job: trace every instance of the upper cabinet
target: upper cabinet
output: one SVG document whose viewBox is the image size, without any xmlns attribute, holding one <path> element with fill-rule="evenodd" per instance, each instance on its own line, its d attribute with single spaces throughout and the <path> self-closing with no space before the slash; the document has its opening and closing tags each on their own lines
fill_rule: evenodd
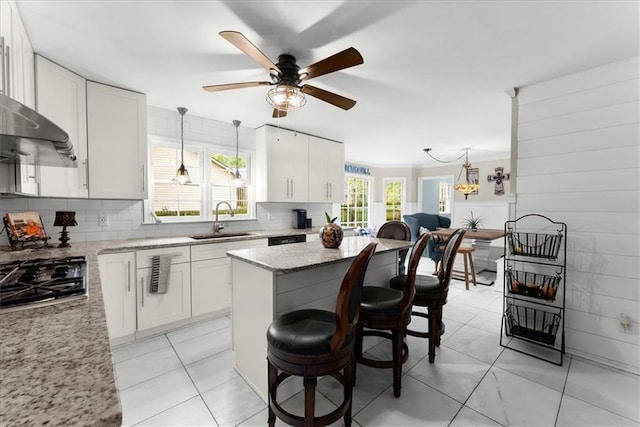
<svg viewBox="0 0 640 427">
<path fill-rule="evenodd" d="M 312 136 L 309 136 L 309 201 L 320 202 L 341 203 L 344 195 L 344 146 L 342 144 Z"/>
<path fill-rule="evenodd" d="M 344 180 L 344 148 L 343 144 L 289 130 L 263 126 L 257 130 L 256 141 L 257 200 L 261 202 L 323 202 L 338 203 L 342 199 Z"/>
<path fill-rule="evenodd" d="M 146 95 L 88 81 L 87 86 L 87 107 L 89 194 L 90 198 L 113 199 L 145 199 L 147 194 L 146 175 L 147 144 L 146 135 Z"/>
<path fill-rule="evenodd" d="M 78 168 L 71 168 L 40 166 L 40 195 L 48 197 L 65 197 L 88 198 L 87 143 L 86 82 L 84 78 L 36 54 L 36 110 L 66 131 L 71 139 L 77 159 Z"/>
<path fill-rule="evenodd" d="M 256 139 L 257 202 L 308 202 L 308 135 L 268 126 L 263 126 L 257 130 Z"/>
<path fill-rule="evenodd" d="M 34 57 L 31 45 L 17 8 L 15 2 L 11 0 L 2 0 L 0 4 L 0 92 L 32 108 L 35 106 L 34 87 Z"/>
</svg>

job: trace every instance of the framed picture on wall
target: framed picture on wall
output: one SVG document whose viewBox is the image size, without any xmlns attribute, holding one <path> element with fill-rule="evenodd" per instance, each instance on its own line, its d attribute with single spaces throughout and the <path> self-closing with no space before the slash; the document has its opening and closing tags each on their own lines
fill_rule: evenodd
<svg viewBox="0 0 640 427">
<path fill-rule="evenodd" d="M 479 168 L 467 168 L 467 181 L 470 183 L 475 184 L 479 184 Z M 479 194 L 478 193 L 478 191 L 477 190 L 469 194 L 475 195 Z"/>
<path fill-rule="evenodd" d="M 43 225 L 40 217 L 37 212 L 16 212 L 12 213 L 7 213 L 3 219 L 10 245 L 13 250 L 17 249 L 19 243 L 23 248 L 28 242 L 39 246 L 41 242 L 43 246 L 47 246 L 49 238 Z"/>
</svg>

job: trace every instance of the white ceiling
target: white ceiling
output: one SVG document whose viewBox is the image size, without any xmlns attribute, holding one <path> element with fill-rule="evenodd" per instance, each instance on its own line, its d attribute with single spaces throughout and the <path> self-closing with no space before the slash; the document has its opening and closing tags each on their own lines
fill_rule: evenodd
<svg viewBox="0 0 640 427">
<path fill-rule="evenodd" d="M 505 91 L 639 54 L 639 1 L 262 1 L 17 1 L 34 51 L 92 80 L 146 93 L 149 105 L 175 110 L 179 106 L 187 107 L 190 114 L 228 122 L 237 119 L 250 128 L 269 123 L 344 142 L 347 159 L 375 166 L 429 166 L 436 164 L 421 151 L 428 146 L 438 158 L 453 159 L 469 146 L 471 162 L 509 157 L 510 133 L 510 100 Z M 282 119 L 271 119 L 272 110 L 265 100 L 267 86 L 212 93 L 203 91 L 202 85 L 267 80 L 269 73 L 217 34 L 223 30 L 239 30 L 275 63 L 280 53 L 294 54 L 302 68 L 353 45 L 363 55 L 365 64 L 315 79 L 309 83 L 359 101 L 353 109 L 345 111 L 311 97 L 304 108 Z"/>
</svg>

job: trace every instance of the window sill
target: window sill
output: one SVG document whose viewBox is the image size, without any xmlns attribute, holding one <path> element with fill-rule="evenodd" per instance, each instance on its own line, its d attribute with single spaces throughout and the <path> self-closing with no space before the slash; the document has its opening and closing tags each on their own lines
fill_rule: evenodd
<svg viewBox="0 0 640 427">
<path fill-rule="evenodd" d="M 208 223 L 212 223 L 216 220 L 212 219 L 203 219 L 199 218 L 195 219 L 172 218 L 164 217 L 158 217 L 158 221 L 143 221 L 141 225 L 148 225 L 171 224 L 187 224 Z M 227 216 L 219 216 L 219 222 L 226 222 L 224 223 L 251 221 L 257 221 L 257 218 L 252 218 L 248 217 L 242 218 L 235 218 Z"/>
</svg>

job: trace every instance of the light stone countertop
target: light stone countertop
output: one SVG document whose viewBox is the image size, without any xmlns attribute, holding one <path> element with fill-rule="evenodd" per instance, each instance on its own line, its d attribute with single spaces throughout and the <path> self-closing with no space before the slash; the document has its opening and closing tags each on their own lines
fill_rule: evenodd
<svg viewBox="0 0 640 427">
<path fill-rule="evenodd" d="M 347 259 L 355 258 L 366 245 L 372 242 L 378 242 L 376 253 L 409 248 L 413 245 L 411 241 L 405 241 L 386 239 L 380 239 L 367 236 L 352 236 L 344 238 L 339 248 L 325 248 L 320 241 L 314 241 L 289 245 L 274 246 L 266 248 L 251 248 L 228 251 L 227 255 L 231 257 L 251 264 L 267 270 L 282 274 L 302 270 L 309 269 L 324 265 L 340 262 Z"/>
<path fill-rule="evenodd" d="M 50 247 L 12 251 L 7 247 L 0 248 L 0 263 L 30 259 L 86 255 L 89 275 L 88 297 L 52 305 L 16 311 L 0 311 L 0 425 L 121 425 L 122 413 L 116 387 L 97 259 L 97 254 L 123 252 L 154 248 L 215 243 L 263 238 L 272 236 L 316 232 L 312 230 L 280 230 L 258 231 L 249 236 L 200 240 L 178 237 L 117 241 L 71 242 L 71 248 L 57 248 L 57 242 L 50 240 Z"/>
</svg>

